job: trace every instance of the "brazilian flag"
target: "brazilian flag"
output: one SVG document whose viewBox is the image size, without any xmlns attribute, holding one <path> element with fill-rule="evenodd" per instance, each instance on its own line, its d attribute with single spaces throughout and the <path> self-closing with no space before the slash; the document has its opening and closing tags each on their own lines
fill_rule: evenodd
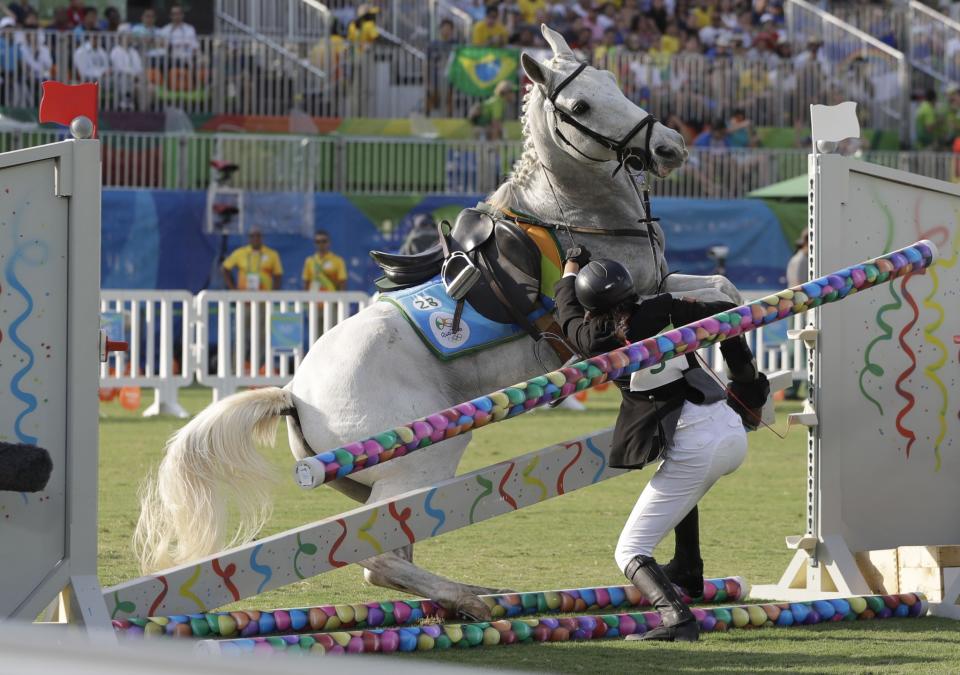
<svg viewBox="0 0 960 675">
<path fill-rule="evenodd" d="M 454 87 L 463 93 L 470 96 L 489 97 L 498 83 L 505 80 L 516 80 L 519 60 L 517 50 L 466 46 L 457 48 L 452 55 L 448 71 L 448 79 Z"/>
</svg>

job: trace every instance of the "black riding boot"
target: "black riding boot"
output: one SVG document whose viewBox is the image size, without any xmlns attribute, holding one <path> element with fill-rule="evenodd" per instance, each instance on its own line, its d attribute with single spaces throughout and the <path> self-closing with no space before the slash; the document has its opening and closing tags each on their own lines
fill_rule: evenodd
<svg viewBox="0 0 960 675">
<path fill-rule="evenodd" d="M 641 635 L 629 635 L 626 639 L 673 641 L 696 641 L 699 637 L 699 626 L 692 612 L 683 601 L 661 568 L 652 557 L 638 555 L 628 563 L 625 572 L 626 576 L 652 604 L 661 616 L 661 625 Z"/>
<path fill-rule="evenodd" d="M 665 565 L 661 566 L 664 572 L 671 582 L 685 590 L 691 598 L 700 598 L 703 594 L 703 562 L 700 554 L 698 509 L 695 505 L 691 510 L 675 528 L 675 551 L 673 559 Z"/>
</svg>

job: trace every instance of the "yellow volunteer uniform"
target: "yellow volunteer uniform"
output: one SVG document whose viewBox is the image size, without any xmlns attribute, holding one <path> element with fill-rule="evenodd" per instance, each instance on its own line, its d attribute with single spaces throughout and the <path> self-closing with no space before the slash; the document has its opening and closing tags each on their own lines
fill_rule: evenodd
<svg viewBox="0 0 960 675">
<path fill-rule="evenodd" d="M 233 251 L 223 263 L 223 267 L 228 270 L 238 269 L 238 290 L 273 290 L 273 276 L 279 276 L 283 274 L 283 270 L 279 255 L 276 251 L 266 246 L 262 246 L 259 251 L 255 251 L 249 244 Z"/>
<path fill-rule="evenodd" d="M 484 21 L 480 21 L 475 24 L 472 34 L 472 44 L 475 46 L 484 46 L 493 45 L 497 40 L 501 44 L 505 44 L 509 38 L 509 34 L 506 28 L 502 23 L 498 21 L 491 27 Z"/>
<path fill-rule="evenodd" d="M 322 256 L 315 254 L 305 260 L 303 270 L 303 280 L 310 283 L 310 290 L 331 291 L 337 290 L 339 282 L 345 282 L 347 278 L 346 266 L 344 260 L 332 252 L 328 252 Z"/>
<path fill-rule="evenodd" d="M 358 43 L 364 46 L 368 45 L 376 41 L 380 34 L 375 21 L 364 21 L 358 26 L 358 21 L 352 21 L 348 27 L 348 40 L 354 43 Z"/>
</svg>

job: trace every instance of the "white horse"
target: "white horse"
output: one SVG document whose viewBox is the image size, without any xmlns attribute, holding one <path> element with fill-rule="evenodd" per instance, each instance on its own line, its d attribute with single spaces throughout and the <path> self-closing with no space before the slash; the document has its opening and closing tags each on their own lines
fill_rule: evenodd
<svg viewBox="0 0 960 675">
<path fill-rule="evenodd" d="M 145 484 L 135 542 L 145 572 L 203 557 L 254 538 L 270 512 L 269 468 L 253 443 L 273 444 L 277 420 L 288 415 L 288 434 L 294 457 L 303 458 L 366 436 L 542 373 L 531 339 L 516 340 L 449 362 L 436 361 L 392 303 L 375 303 L 327 333 L 311 348 L 291 382 L 284 388 L 264 388 L 237 394 L 209 406 L 170 439 L 157 477 Z M 723 277 L 667 276 L 663 232 L 656 223 L 643 222 L 645 213 L 630 169 L 642 167 L 662 178 L 681 165 L 688 156 L 681 135 L 654 120 L 622 94 L 612 73 L 581 66 L 562 36 L 543 25 L 542 30 L 555 55 L 545 64 L 523 53 L 521 65 L 534 84 L 524 98 L 524 152 L 507 181 L 488 199 L 494 206 L 519 210 L 546 222 L 576 225 L 575 239 L 595 256 L 619 259 L 629 266 L 642 296 L 670 290 L 706 300 L 726 299 L 741 303 L 737 290 Z M 471 437 L 468 433 L 332 482 L 332 486 L 361 501 L 376 501 L 452 478 Z M 413 565 L 412 546 L 361 562 L 368 582 L 436 600 L 469 617 L 489 619 L 489 609 L 476 595 L 493 590 L 450 581 Z M 240 527 L 232 542 L 225 541 L 230 502 L 240 514 Z M 647 229 L 648 237 L 603 235 L 609 229 Z M 551 352 L 549 368 L 561 366 Z"/>
</svg>

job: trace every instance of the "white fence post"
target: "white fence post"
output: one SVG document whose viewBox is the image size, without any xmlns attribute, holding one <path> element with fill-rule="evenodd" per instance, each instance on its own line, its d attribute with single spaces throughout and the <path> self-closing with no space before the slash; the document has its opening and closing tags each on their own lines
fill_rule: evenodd
<svg viewBox="0 0 960 675">
<path fill-rule="evenodd" d="M 197 332 L 197 382 L 213 390 L 214 402 L 244 387 L 257 386 L 283 386 L 292 378 L 300 364 L 303 356 L 316 339 L 369 304 L 371 297 L 362 292 L 351 291 L 343 292 L 281 291 L 264 292 L 226 291 L 202 291 L 196 299 Z M 290 353 L 279 351 L 273 340 L 271 319 L 278 312 L 294 312 L 305 322 L 300 345 Z M 211 316 L 214 305 L 217 315 L 215 319 Z M 216 362 L 215 373 L 212 367 L 215 356 Z"/>
<path fill-rule="evenodd" d="M 193 295 L 186 291 L 101 290 L 101 311 L 119 313 L 124 329 L 124 337 L 130 344 L 130 353 L 114 352 L 100 368 L 100 388 L 111 388 L 133 386 L 154 389 L 155 397 L 153 403 L 143 412 L 144 416 L 164 414 L 185 418 L 188 414 L 178 401 L 179 389 L 192 384 L 194 377 L 193 345 L 190 338 L 194 321 Z M 182 328 L 180 345 L 177 349 L 174 331 L 176 311 L 181 313 Z M 179 356 L 180 372 L 176 374 L 174 364 Z M 157 305 L 160 313 L 159 327 L 156 320 Z"/>
</svg>

